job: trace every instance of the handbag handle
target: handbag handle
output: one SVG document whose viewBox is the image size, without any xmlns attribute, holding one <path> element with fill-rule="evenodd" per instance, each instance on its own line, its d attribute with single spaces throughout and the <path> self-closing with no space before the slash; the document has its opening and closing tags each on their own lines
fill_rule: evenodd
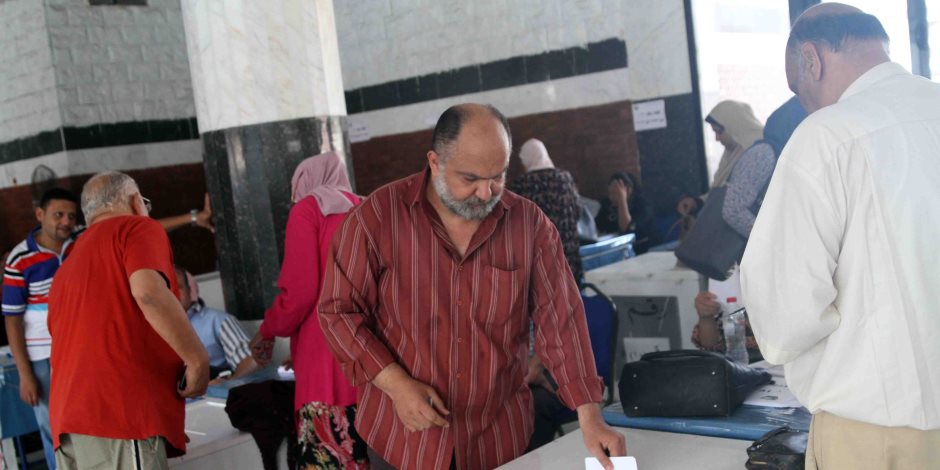
<svg viewBox="0 0 940 470">
<path fill-rule="evenodd" d="M 724 356 L 713 352 L 697 350 L 684 349 L 682 350 L 658 351 L 645 354 L 640 358 L 643 360 L 658 360 L 682 357 L 719 357 L 724 359 Z"/>
</svg>

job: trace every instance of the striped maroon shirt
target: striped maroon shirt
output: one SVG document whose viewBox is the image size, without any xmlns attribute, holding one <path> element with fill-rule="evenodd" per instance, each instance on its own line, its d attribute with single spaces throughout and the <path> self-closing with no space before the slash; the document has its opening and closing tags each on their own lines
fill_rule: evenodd
<svg viewBox="0 0 940 470">
<path fill-rule="evenodd" d="M 463 257 L 454 248 L 439 218 L 424 195 L 431 172 L 427 170 L 382 187 L 352 211 L 334 237 L 318 312 L 323 331 L 346 376 L 360 388 L 356 428 L 367 443 L 393 465 L 401 469 L 447 468 L 455 455 L 460 469 L 491 469 L 522 454 L 527 447 L 533 428 L 532 398 L 524 379 L 527 369 L 530 315 L 536 327 L 536 351 L 559 384 L 558 396 L 571 408 L 601 400 L 603 385 L 596 373 L 580 295 L 568 267 L 557 230 L 535 204 L 504 189 L 501 200 L 482 222 Z M 391 362 L 398 362 L 413 378 L 435 388 L 451 412 L 449 427 L 409 433 L 396 415 L 391 399 L 370 381 Z"/>
</svg>

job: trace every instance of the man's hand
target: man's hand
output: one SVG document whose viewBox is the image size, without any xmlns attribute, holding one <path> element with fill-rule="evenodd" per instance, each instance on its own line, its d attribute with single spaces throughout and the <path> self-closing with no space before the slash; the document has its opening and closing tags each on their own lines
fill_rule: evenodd
<svg viewBox="0 0 940 470">
<path fill-rule="evenodd" d="M 627 204 L 631 192 L 629 187 L 621 180 L 618 179 L 611 182 L 608 187 L 608 196 L 611 201 L 617 203 L 618 207 L 622 204 Z"/>
<path fill-rule="evenodd" d="M 577 409 L 580 428 L 582 432 L 585 446 L 591 453 L 607 470 L 614 470 L 613 464 L 610 460 L 609 456 L 625 456 L 627 451 L 625 437 L 620 433 L 611 428 L 604 422 L 598 405 L 594 403 L 580 405 Z"/>
<path fill-rule="evenodd" d="M 449 423 L 442 417 L 451 414 L 445 407 L 443 401 L 433 388 L 412 378 L 397 364 L 392 363 L 381 371 L 372 382 L 392 399 L 396 413 L 405 426 L 406 430 L 412 432 L 425 430 L 434 426 L 448 427 Z"/>
<path fill-rule="evenodd" d="M 213 233 L 216 231 L 212 219 L 212 209 L 208 193 L 206 193 L 204 197 L 204 208 L 196 214 L 196 225 L 206 229 Z"/>
<path fill-rule="evenodd" d="M 272 361 L 273 350 L 275 342 L 274 340 L 269 340 L 264 338 L 259 331 L 250 342 L 249 345 L 252 357 L 257 364 L 261 367 L 268 365 Z"/>
<path fill-rule="evenodd" d="M 716 300 L 717 296 L 711 292 L 703 291 L 696 295 L 694 303 L 695 309 L 699 317 L 704 318 L 713 318 L 721 312 L 721 305 Z"/>
<path fill-rule="evenodd" d="M 525 381 L 526 385 L 536 385 L 544 388 L 549 391 L 554 392 L 554 389 L 551 384 L 545 376 L 544 371 L 544 366 L 536 354 L 529 358 L 528 369 Z"/>
<path fill-rule="evenodd" d="M 39 402 L 41 395 L 41 391 L 38 382 L 33 374 L 21 374 L 19 378 L 19 392 L 21 400 L 30 406 L 35 407 Z"/>
<path fill-rule="evenodd" d="M 202 396 L 206 393 L 209 382 L 209 371 L 208 367 L 204 367 L 199 363 L 188 364 L 184 373 L 186 381 L 185 388 L 178 391 L 180 395 L 186 398 L 194 398 Z M 209 365 L 206 361 L 205 366 Z"/>
</svg>

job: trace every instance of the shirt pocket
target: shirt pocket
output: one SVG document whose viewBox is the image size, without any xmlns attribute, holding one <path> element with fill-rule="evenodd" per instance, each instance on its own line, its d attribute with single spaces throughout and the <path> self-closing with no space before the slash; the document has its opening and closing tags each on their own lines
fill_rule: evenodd
<svg viewBox="0 0 940 470">
<path fill-rule="evenodd" d="M 486 266 L 484 272 L 485 274 L 480 285 L 481 289 L 477 297 L 479 303 L 474 316 L 477 324 L 488 332 L 499 330 L 506 332 L 505 328 L 507 324 L 523 324 L 526 317 L 523 307 L 524 303 L 525 280 L 524 269 L 510 269 L 494 266 Z"/>
</svg>

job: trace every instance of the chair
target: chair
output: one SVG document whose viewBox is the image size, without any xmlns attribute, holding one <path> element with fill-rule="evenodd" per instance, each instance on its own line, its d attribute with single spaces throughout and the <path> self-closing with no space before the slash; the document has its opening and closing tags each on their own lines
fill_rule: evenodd
<svg viewBox="0 0 940 470">
<path fill-rule="evenodd" d="M 585 309 L 585 313 L 595 361 L 596 368 L 603 381 L 606 388 L 607 395 L 604 405 L 609 405 L 613 400 L 613 389 L 615 372 L 614 368 L 618 336 L 619 318 L 616 304 L 594 284 L 588 283 L 583 283 L 581 296 Z M 586 295 L 588 291 L 593 291 L 594 295 Z"/>
<path fill-rule="evenodd" d="M 606 397 L 602 405 L 603 408 L 612 403 L 614 398 L 614 391 L 615 361 L 618 338 L 619 319 L 616 304 L 594 284 L 588 283 L 581 283 L 581 296 L 584 306 L 588 330 L 597 371 L 605 385 Z M 553 418 L 557 435 L 563 435 L 562 425 L 577 419 L 577 413 L 564 407 Z M 593 291 L 593 295 L 587 295 L 589 291 Z"/>
</svg>

